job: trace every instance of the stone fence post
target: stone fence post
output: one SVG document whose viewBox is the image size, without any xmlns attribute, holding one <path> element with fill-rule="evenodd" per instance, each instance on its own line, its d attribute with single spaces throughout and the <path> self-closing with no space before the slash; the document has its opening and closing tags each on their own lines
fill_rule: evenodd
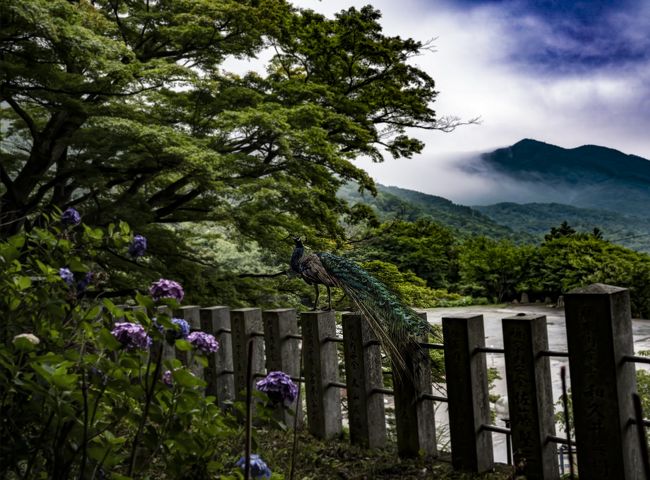
<svg viewBox="0 0 650 480">
<path fill-rule="evenodd" d="M 202 330 L 213 335 L 219 344 L 219 348 L 216 353 L 209 356 L 208 365 L 204 371 L 205 378 L 207 382 L 206 395 L 215 395 L 218 405 L 224 410 L 231 405 L 235 398 L 232 342 L 231 337 L 231 328 L 230 309 L 226 306 L 215 306 L 200 309 L 200 317 Z"/>
<path fill-rule="evenodd" d="M 395 410 L 398 452 L 401 457 L 416 457 L 422 453 L 429 456 L 433 456 L 437 454 L 434 406 L 431 400 L 423 397 L 432 393 L 431 362 L 426 349 L 414 352 L 405 352 L 404 359 L 406 372 L 400 372 L 399 367 L 393 362 L 393 375 Z M 420 342 L 428 342 L 429 338 L 419 338 Z M 426 321 L 426 311 L 419 315 Z"/>
<path fill-rule="evenodd" d="M 336 345 L 336 317 L 333 311 L 302 312 L 300 317 L 303 339 L 304 371 L 308 426 L 309 432 L 317 438 L 326 439 L 338 436 L 342 430 L 341 397 L 338 369 L 338 357 Z"/>
<path fill-rule="evenodd" d="M 360 314 L 352 313 L 347 313 L 342 315 L 346 382 L 347 386 L 348 408 L 351 442 L 369 448 L 376 448 L 384 446 L 386 438 L 386 432 L 384 402 L 383 394 L 375 389 L 384 389 L 383 381 L 380 344 L 367 322 Z"/>
<path fill-rule="evenodd" d="M 636 376 L 634 363 L 626 362 L 623 357 L 633 355 L 633 342 L 629 292 L 627 289 L 601 284 L 595 284 L 587 287 L 575 289 L 565 295 L 566 324 L 570 365 L 570 371 L 579 476 L 591 480 L 612 479 L 635 480 L 644 478 L 639 441 L 636 436 L 636 428 L 630 420 L 634 418 L 632 394 L 636 392 Z"/>
<path fill-rule="evenodd" d="M 476 348 L 485 347 L 483 315 L 469 315 L 442 318 L 445 356 L 445 375 L 447 379 L 447 389 L 452 462 L 454 469 L 476 472 L 483 472 L 492 469 L 494 463 L 491 433 L 481 427 L 490 424 L 490 415 L 487 371 L 485 353 L 476 352 Z"/>
<path fill-rule="evenodd" d="M 238 400 L 245 400 L 245 395 L 247 384 L 247 344 L 250 339 L 253 343 L 253 361 L 252 369 L 253 375 L 264 373 L 264 347 L 262 318 L 262 314 L 260 308 L 244 308 L 230 311 L 232 338 L 233 360 L 235 395 Z M 256 382 L 254 377 L 253 384 Z"/>
<path fill-rule="evenodd" d="M 300 339 L 296 309 L 276 309 L 274 310 L 267 310 L 262 313 L 265 337 L 266 365 L 267 372 L 276 371 L 281 371 L 293 378 L 298 382 L 300 377 Z M 298 423 L 302 420 L 302 409 L 294 402 L 292 406 L 293 413 L 289 413 L 285 408 L 279 406 L 278 418 L 289 426 L 293 426 L 295 420 L 294 415 L 298 415 Z"/>
<path fill-rule="evenodd" d="M 502 319 L 509 412 L 515 464 L 526 464 L 522 472 L 528 480 L 559 480 L 559 470 L 556 443 L 548 441 L 549 436 L 555 436 L 554 406 L 549 357 L 542 352 L 548 351 L 548 336 L 545 315 L 520 315 Z"/>
</svg>

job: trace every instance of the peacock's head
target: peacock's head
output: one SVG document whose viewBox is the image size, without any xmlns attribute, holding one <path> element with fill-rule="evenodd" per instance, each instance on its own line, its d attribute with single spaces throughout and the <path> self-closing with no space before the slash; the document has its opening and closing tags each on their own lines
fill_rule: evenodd
<svg viewBox="0 0 650 480">
<path fill-rule="evenodd" d="M 301 237 L 293 237 L 294 242 L 296 247 L 304 247 Z"/>
</svg>

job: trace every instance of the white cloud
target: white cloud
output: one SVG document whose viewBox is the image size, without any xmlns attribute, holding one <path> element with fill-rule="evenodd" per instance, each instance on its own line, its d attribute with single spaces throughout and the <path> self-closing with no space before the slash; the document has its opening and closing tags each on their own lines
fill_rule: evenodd
<svg viewBox="0 0 650 480">
<path fill-rule="evenodd" d="M 411 160 L 386 160 L 382 165 L 359 159 L 359 164 L 381 183 L 401 186 L 447 197 L 455 201 L 472 203 L 487 192 L 496 191 L 504 194 L 503 200 L 516 193 L 502 183 L 461 173 L 455 166 L 471 157 L 470 152 L 483 152 L 510 145 L 524 138 L 532 138 L 568 148 L 594 143 L 650 158 L 650 143 L 647 139 L 650 123 L 650 65 L 627 65 L 623 68 L 602 68 L 568 75 L 565 71 L 535 70 L 513 60 L 518 52 L 529 50 L 526 42 L 540 41 L 547 45 L 567 40 L 557 36 L 548 25 L 533 15 L 514 16 L 503 8 L 504 4 L 493 4 L 462 11 L 448 2 L 425 3 L 409 0 L 400 2 L 382 0 L 371 3 L 383 13 L 382 24 L 386 34 L 413 38 L 424 42 L 434 38 L 435 52 L 425 52 L 413 62 L 433 76 L 440 93 L 434 107 L 439 115 L 455 115 L 463 118 L 482 117 L 482 125 L 462 127 L 451 133 L 415 131 L 415 135 L 427 142 L 422 154 Z M 329 16 L 349 6 L 361 7 L 370 2 L 335 0 L 299 0 L 293 2 L 297 7 L 313 9 Z M 609 21 L 623 21 L 620 13 Z M 635 38 L 633 31 L 628 31 L 627 38 Z"/>
</svg>

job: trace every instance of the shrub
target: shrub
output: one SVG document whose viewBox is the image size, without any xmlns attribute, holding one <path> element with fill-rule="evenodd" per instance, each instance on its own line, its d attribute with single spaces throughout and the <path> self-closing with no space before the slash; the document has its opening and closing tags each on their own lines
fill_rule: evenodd
<svg viewBox="0 0 650 480">
<path fill-rule="evenodd" d="M 0 243 L 0 309 L 3 313 L 0 349 L 0 416 L 2 423 L 0 447 L 0 477 L 5 478 L 122 478 L 140 476 L 142 469 L 155 478 L 212 478 L 229 464 L 232 469 L 239 452 L 230 446 L 239 429 L 214 403 L 214 398 L 203 396 L 205 382 L 192 374 L 192 364 L 207 364 L 203 353 L 215 349 L 216 343 L 205 334 L 193 333 L 202 340 L 196 349 L 182 335 L 183 326 L 167 313 L 178 307 L 181 285 L 170 283 L 173 295 L 159 295 L 160 281 L 154 291 L 156 298 L 138 293 L 131 299 L 134 309 L 119 308 L 109 298 L 108 274 L 102 270 L 104 255 L 127 255 L 133 244 L 133 236 L 127 224 L 110 225 L 104 230 L 83 225 L 73 211 L 64 216 L 46 219 L 46 225 L 14 236 Z M 163 355 L 164 343 L 175 343 L 176 349 L 191 351 L 189 367 Z M 140 261 L 131 253 L 132 261 Z"/>
</svg>

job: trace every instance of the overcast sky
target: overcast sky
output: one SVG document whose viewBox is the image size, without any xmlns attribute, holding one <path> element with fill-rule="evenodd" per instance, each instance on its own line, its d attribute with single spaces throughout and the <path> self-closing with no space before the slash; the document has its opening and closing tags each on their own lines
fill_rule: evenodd
<svg viewBox="0 0 650 480">
<path fill-rule="evenodd" d="M 602 145 L 650 159 L 650 0 L 381 0 L 372 2 L 351 0 L 295 0 L 294 5 L 315 10 L 330 16 L 344 8 L 371 3 L 383 13 L 382 23 L 386 34 L 412 38 L 423 41 L 434 39 L 435 52 L 427 52 L 414 62 L 434 77 L 439 93 L 435 108 L 439 115 L 455 115 L 462 118 L 481 117 L 481 125 L 461 127 L 452 133 L 417 132 L 428 145 L 422 154 L 410 160 L 388 160 L 380 165 L 361 163 L 379 183 L 397 185 L 447 197 L 459 202 L 471 201 L 473 190 L 488 188 L 481 180 L 464 177 L 454 166 L 469 154 L 488 151 L 515 143 L 524 138 L 532 138 L 568 148 L 589 144 Z"/>
</svg>

